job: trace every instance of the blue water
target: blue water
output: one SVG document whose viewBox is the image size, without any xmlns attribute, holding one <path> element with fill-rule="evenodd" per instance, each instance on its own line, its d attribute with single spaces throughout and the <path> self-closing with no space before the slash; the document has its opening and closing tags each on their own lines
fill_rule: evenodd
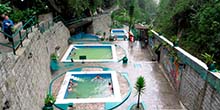
<svg viewBox="0 0 220 110">
<path fill-rule="evenodd" d="M 67 90 L 64 98 L 67 99 L 84 98 L 103 98 L 108 97 L 112 95 L 113 95 L 113 91 L 110 88 L 109 83 L 113 84 L 112 83 L 111 75 L 110 73 L 108 74 L 73 74 L 72 76 L 76 77 L 72 79 L 71 79 L 73 83 L 74 81 L 75 86 L 73 86 L 71 91 L 69 91 Z M 101 76 L 100 77 L 98 80 L 97 76 Z M 70 85 L 69 83 L 68 87 Z"/>
<path fill-rule="evenodd" d="M 76 47 L 72 49 L 67 58 L 67 60 L 70 60 L 72 58 L 75 60 L 79 60 L 79 56 L 84 56 L 88 57 L 85 59 L 94 59 L 92 60 L 96 59 L 94 60 L 99 59 L 112 59 L 112 50 L 111 48 L 113 47 L 109 46 L 87 46 L 83 45 L 85 46 L 81 45 L 83 46 L 73 46 Z"/>
<path fill-rule="evenodd" d="M 125 30 L 112 30 L 113 34 L 118 36 L 116 37 L 119 38 L 125 38 L 123 37 L 127 34 L 123 31 Z"/>
<path fill-rule="evenodd" d="M 124 33 L 124 30 L 112 30 L 113 33 Z"/>
<path fill-rule="evenodd" d="M 100 38 L 97 36 L 92 34 L 88 34 L 81 32 L 81 33 L 74 35 L 69 38 L 72 40 L 97 40 Z"/>
</svg>

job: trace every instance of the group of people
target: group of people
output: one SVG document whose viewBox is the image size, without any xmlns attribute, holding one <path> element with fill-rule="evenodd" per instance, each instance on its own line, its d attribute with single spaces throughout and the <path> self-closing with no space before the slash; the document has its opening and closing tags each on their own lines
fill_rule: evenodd
<svg viewBox="0 0 220 110">
<path fill-rule="evenodd" d="M 12 36 L 13 32 L 12 33 L 12 29 L 14 25 L 13 21 L 9 19 L 8 15 L 3 15 L 5 14 L 1 15 L 2 27 L 2 31 L 6 33 L 8 35 L 4 35 L 6 40 L 7 39 L 10 41 L 8 42 L 13 42 L 13 38 L 12 38 L 8 36 Z"/>
<path fill-rule="evenodd" d="M 103 78 L 99 75 L 96 76 L 96 77 L 92 79 L 92 81 L 97 80 L 104 80 L 104 78 Z M 109 90 L 113 93 L 113 86 L 111 82 L 108 82 L 108 86 Z"/>
</svg>

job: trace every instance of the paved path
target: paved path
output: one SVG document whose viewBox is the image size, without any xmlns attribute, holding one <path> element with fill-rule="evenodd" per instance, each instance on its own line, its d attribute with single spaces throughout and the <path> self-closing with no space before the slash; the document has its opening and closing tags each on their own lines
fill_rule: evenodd
<svg viewBox="0 0 220 110">
<path fill-rule="evenodd" d="M 0 43 L 2 43 L 11 47 L 12 47 L 12 44 L 10 43 L 9 42 L 7 38 L 6 40 L 4 36 L 1 32 L 0 34 Z M 1 45 L 0 46 L 0 53 L 6 53 L 14 51 L 12 50 L 14 49 Z M 20 39 L 18 34 L 16 37 L 15 35 L 14 39 L 13 37 L 14 43 L 20 42 Z M 21 35 L 24 35 L 25 33 L 24 29 L 21 33 Z"/>
<path fill-rule="evenodd" d="M 122 68 L 115 67 L 116 70 L 129 72 L 127 73 L 130 75 L 128 75 L 131 82 L 134 87 L 137 77 L 141 75 L 144 76 L 146 82 L 146 86 L 145 93 L 142 95 L 141 100 L 146 104 L 147 108 L 147 110 L 182 110 L 182 108 L 179 102 L 178 96 L 175 91 L 170 85 L 168 81 L 167 81 L 160 68 L 159 69 L 159 64 L 156 62 L 152 62 L 151 59 L 152 59 L 148 49 L 141 49 L 140 44 L 137 42 L 133 47 L 133 48 L 130 47 L 127 42 L 117 42 L 123 47 L 127 50 L 127 53 L 129 57 L 129 62 L 127 66 L 128 67 Z M 123 104 L 119 107 L 118 106 L 117 110 L 125 110 L 132 103 L 137 101 L 137 96 L 135 96 L 135 89 L 133 89 L 132 93 L 128 100 Z"/>
</svg>

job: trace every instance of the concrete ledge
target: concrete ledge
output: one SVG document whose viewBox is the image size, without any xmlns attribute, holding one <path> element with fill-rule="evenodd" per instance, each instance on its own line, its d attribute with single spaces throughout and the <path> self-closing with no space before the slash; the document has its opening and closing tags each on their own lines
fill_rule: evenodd
<svg viewBox="0 0 220 110">
<path fill-rule="evenodd" d="M 143 108 L 144 110 L 148 110 L 147 109 L 146 105 L 143 101 L 139 103 L 143 106 Z M 137 102 L 133 103 L 126 109 L 129 110 L 130 110 L 133 105 L 138 104 L 136 103 Z"/>
<path fill-rule="evenodd" d="M 129 81 L 128 74 L 126 73 L 122 73 L 122 74 L 126 79 L 129 85 L 129 90 L 127 95 L 123 98 L 122 102 L 106 103 L 105 104 L 105 110 L 111 110 L 116 108 L 122 104 L 128 99 L 131 94 L 132 89 L 130 79 Z"/>
</svg>

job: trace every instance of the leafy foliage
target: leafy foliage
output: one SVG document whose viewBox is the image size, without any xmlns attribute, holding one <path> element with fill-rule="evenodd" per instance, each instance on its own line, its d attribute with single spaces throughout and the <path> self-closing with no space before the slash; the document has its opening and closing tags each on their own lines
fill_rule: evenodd
<svg viewBox="0 0 220 110">
<path fill-rule="evenodd" d="M 45 105 L 48 106 L 52 106 L 55 102 L 55 98 L 51 95 L 47 94 L 47 96 L 44 101 Z"/>
<path fill-rule="evenodd" d="M 97 8 L 102 6 L 104 2 L 103 0 L 91 0 L 89 7 L 93 13 L 94 12 L 95 12 Z"/>
<path fill-rule="evenodd" d="M 4 4 L 0 4 L 0 14 L 5 14 L 5 13 L 9 14 L 10 18 L 11 19 L 16 23 L 20 21 L 26 22 L 28 20 L 33 16 L 38 15 L 43 13 L 48 12 L 48 7 L 46 7 L 46 3 L 41 1 L 42 0 L 35 0 L 31 2 L 36 3 L 33 7 L 27 7 L 27 8 L 22 10 L 16 7 L 17 5 L 15 4 L 19 1 L 13 1 L 13 5 L 11 2 L 8 2 Z"/>
<path fill-rule="evenodd" d="M 152 0 L 118 0 L 119 5 L 120 9 L 119 11 L 118 9 L 116 13 L 113 12 L 115 20 L 116 20 L 122 23 L 131 24 L 138 23 L 142 22 L 149 23 L 153 20 L 156 13 L 156 3 Z M 133 19 L 128 19 L 131 17 Z"/>
<path fill-rule="evenodd" d="M 70 8 L 71 8 L 73 12 L 76 12 L 74 13 L 78 16 L 80 16 L 81 13 L 82 15 L 83 11 L 85 11 L 88 7 L 89 9 L 89 1 L 87 0 L 79 1 L 81 0 L 68 0 L 68 4 Z"/>
<path fill-rule="evenodd" d="M 12 10 L 13 9 L 9 6 L 10 2 L 8 2 L 4 4 L 0 4 L 0 14 L 6 14 L 11 12 Z"/>
<path fill-rule="evenodd" d="M 56 53 L 52 53 L 50 57 L 52 61 L 53 60 L 56 60 L 57 61 L 59 57 L 58 56 Z"/>
<path fill-rule="evenodd" d="M 123 8 L 123 9 L 118 10 L 113 12 L 111 16 L 111 17 L 113 20 L 114 21 L 115 20 L 117 24 L 117 20 L 118 21 L 120 25 L 121 22 L 123 24 L 127 24 L 129 22 L 129 18 L 127 10 Z"/>
<path fill-rule="evenodd" d="M 213 64 L 211 63 L 215 63 L 215 61 L 213 59 L 214 55 L 210 55 L 206 53 L 202 54 L 201 54 L 204 59 L 205 63 L 208 65 Z"/>
<path fill-rule="evenodd" d="M 202 0 L 162 0 L 159 5 L 158 10 L 158 15 L 156 21 L 156 28 L 160 30 L 171 40 L 171 36 L 177 36 L 179 39 L 179 45 L 197 57 L 204 60 L 205 61 L 201 55 L 203 53 L 213 54 L 214 60 L 216 60 L 218 65 L 219 65 L 220 61 L 220 32 L 217 30 L 220 30 L 220 1 L 218 0 L 212 0 L 208 1 Z"/>
<path fill-rule="evenodd" d="M 137 79 L 136 84 L 135 82 L 135 87 L 133 88 L 135 88 L 137 92 L 136 93 L 138 96 L 137 108 L 139 108 L 140 103 L 139 105 L 140 101 L 140 97 L 144 92 L 146 84 L 145 86 L 145 80 L 143 76 L 139 76 Z"/>
<path fill-rule="evenodd" d="M 27 9 L 22 11 L 23 10 L 14 9 L 10 15 L 10 18 L 16 23 L 20 21 L 24 22 L 24 23 L 28 21 L 31 17 L 36 15 L 41 12 L 38 12 L 40 11 L 35 8 L 28 9 L 30 8 Z"/>
<path fill-rule="evenodd" d="M 129 32 L 131 28 L 131 27 L 133 24 L 133 19 L 135 7 L 134 8 L 134 3 L 131 3 L 129 7 Z"/>
</svg>

